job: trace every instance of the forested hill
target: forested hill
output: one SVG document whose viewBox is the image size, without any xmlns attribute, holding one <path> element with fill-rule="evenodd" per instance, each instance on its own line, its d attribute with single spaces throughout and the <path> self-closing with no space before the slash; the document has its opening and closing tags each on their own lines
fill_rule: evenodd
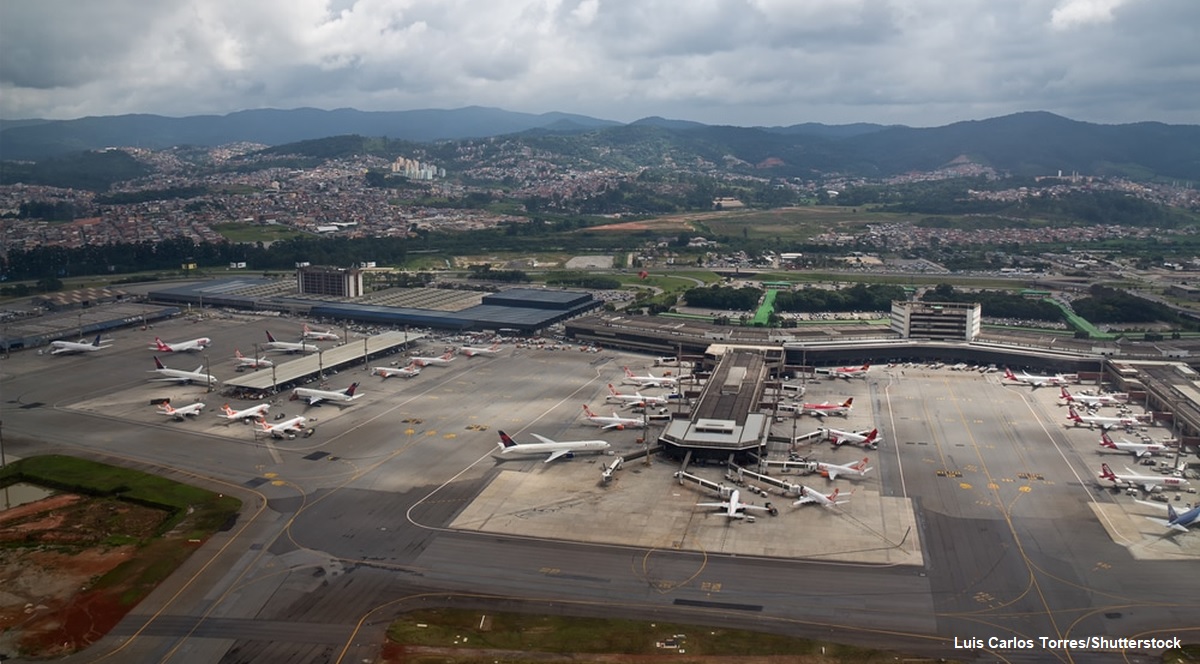
<svg viewBox="0 0 1200 664">
<path fill-rule="evenodd" d="M 427 143 L 505 136 L 505 141 L 522 142 L 565 164 L 584 165 L 595 155 L 606 155 L 606 165 L 634 168 L 672 165 L 785 177 L 815 178 L 833 173 L 865 177 L 882 177 L 941 168 L 953 163 L 972 162 L 1012 175 L 1051 175 L 1057 172 L 1126 177 L 1137 180 L 1164 179 L 1200 181 L 1200 125 L 1169 125 L 1154 123 L 1103 125 L 1075 121 L 1045 112 L 1033 112 L 931 128 L 888 127 L 866 124 L 831 126 L 808 123 L 783 127 L 757 128 L 709 125 L 651 117 L 628 125 L 583 116 L 554 113 L 535 115 L 476 107 L 466 109 L 368 113 L 346 109 L 327 111 L 312 109 L 247 111 L 228 115 L 179 118 L 139 115 L 47 122 L 25 121 L 0 124 L 1 158 L 38 160 L 52 155 L 111 146 L 161 148 L 185 144 L 202 146 L 247 141 L 276 146 L 325 137 L 352 134 Z"/>
</svg>

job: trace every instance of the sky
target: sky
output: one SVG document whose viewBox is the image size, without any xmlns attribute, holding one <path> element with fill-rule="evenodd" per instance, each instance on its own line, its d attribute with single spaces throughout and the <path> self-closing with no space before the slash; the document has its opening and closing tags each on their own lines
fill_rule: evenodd
<svg viewBox="0 0 1200 664">
<path fill-rule="evenodd" d="M 263 108 L 353 108 L 374 111 L 485 106 L 530 113 L 567 112 L 626 122 L 649 116 L 742 126 L 783 126 L 807 122 L 838 124 L 858 122 L 931 126 L 1038 110 L 1096 123 L 1159 122 L 1200 125 L 1200 0 L 251 0 L 0 0 L 0 119 L 63 118 L 134 113 L 186 116 Z"/>
</svg>

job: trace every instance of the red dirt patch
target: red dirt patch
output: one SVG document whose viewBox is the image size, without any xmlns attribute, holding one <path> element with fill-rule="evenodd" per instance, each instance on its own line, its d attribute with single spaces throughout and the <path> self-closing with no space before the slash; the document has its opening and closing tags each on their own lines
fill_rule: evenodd
<svg viewBox="0 0 1200 664">
<path fill-rule="evenodd" d="M 45 658 L 73 653 L 102 637 L 132 608 L 132 604 L 121 599 L 129 587 L 120 583 L 92 590 L 95 581 L 133 558 L 137 548 L 134 544 L 106 545 L 105 541 L 139 540 L 153 536 L 167 515 L 164 511 L 108 498 L 92 498 L 71 494 L 59 494 L 0 513 L 0 653 Z"/>
</svg>

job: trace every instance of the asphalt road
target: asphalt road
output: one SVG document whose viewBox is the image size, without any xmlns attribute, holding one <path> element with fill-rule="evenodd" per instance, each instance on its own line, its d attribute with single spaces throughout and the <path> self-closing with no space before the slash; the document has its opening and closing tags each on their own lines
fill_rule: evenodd
<svg viewBox="0 0 1200 664">
<path fill-rule="evenodd" d="M 53 450 L 87 454 L 148 469 L 243 497 L 247 509 L 232 530 L 217 535 L 98 645 L 68 661 L 304 662 L 361 661 L 377 655 L 389 619 L 415 606 L 454 605 L 631 617 L 738 626 L 962 659 L 997 657 L 1031 661 L 1130 661 L 1126 655 L 1058 650 L 955 650 L 952 643 L 972 637 L 1173 636 L 1196 639 L 1200 618 L 1196 577 L 1186 563 L 1137 560 L 1110 539 L 1088 503 L 1114 500 L 1091 481 L 1095 459 L 1080 449 L 1079 433 L 1064 431 L 1052 398 L 970 372 L 881 369 L 852 387 L 887 436 L 875 459 L 883 492 L 914 499 L 926 566 L 882 566 L 715 555 L 678 549 L 572 543 L 568 532 L 553 540 L 451 530 L 447 527 L 497 471 L 491 456 L 497 429 L 559 437 L 594 437 L 595 429 L 579 425 L 579 403 L 596 401 L 617 367 L 648 360 L 610 352 L 591 354 L 509 349 L 500 358 L 458 358 L 447 368 L 428 367 L 415 380 L 369 378 L 361 368 L 330 377 L 334 385 L 362 379 L 364 398 L 347 408 L 279 402 L 273 410 L 317 417 L 316 436 L 282 441 L 255 438 L 244 426 L 211 424 L 223 399 L 198 388 L 171 388 L 177 398 L 204 398 L 209 406 L 205 423 L 161 421 L 143 399 L 163 388 L 146 386 L 147 342 L 156 333 L 168 340 L 211 335 L 210 361 L 218 378 L 233 375 L 229 355 L 261 337 L 264 323 L 234 321 L 171 322 L 148 333 L 124 332 L 111 350 L 86 356 L 52 357 L 20 353 L 0 364 L 4 395 L 0 410 L 7 451 L 20 457 Z M 300 322 L 270 320 L 277 337 Z M 1182 550 L 1199 547 L 1192 533 L 1174 540 Z"/>
</svg>

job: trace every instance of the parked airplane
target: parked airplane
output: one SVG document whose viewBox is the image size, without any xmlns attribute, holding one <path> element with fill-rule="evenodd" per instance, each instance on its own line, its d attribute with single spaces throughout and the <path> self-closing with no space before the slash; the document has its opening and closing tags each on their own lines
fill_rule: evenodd
<svg viewBox="0 0 1200 664">
<path fill-rule="evenodd" d="M 821 475 L 826 477 L 831 480 L 836 480 L 838 475 L 845 475 L 859 477 L 864 477 L 873 467 L 867 467 L 868 458 L 864 457 L 862 460 L 853 464 L 841 465 L 822 462 L 817 462 L 817 470 Z"/>
<path fill-rule="evenodd" d="M 849 397 L 842 404 L 833 404 L 826 402 L 819 404 L 807 403 L 803 403 L 800 410 L 801 414 L 820 417 L 828 415 L 836 415 L 847 416 L 852 408 L 853 398 Z"/>
<path fill-rule="evenodd" d="M 674 388 L 678 383 L 678 379 L 674 377 L 655 377 L 649 370 L 646 376 L 636 376 L 628 367 L 624 367 L 625 375 L 622 381 L 623 384 L 632 384 L 641 387 L 653 387 Z"/>
<path fill-rule="evenodd" d="M 1190 486 L 1189 482 L 1185 479 L 1169 475 L 1143 475 L 1135 473 L 1127 468 L 1125 474 L 1116 474 L 1104 462 L 1099 478 L 1112 483 L 1115 488 L 1122 488 L 1128 486 L 1138 486 L 1148 493 L 1155 491 L 1163 487 L 1178 488 Z"/>
<path fill-rule="evenodd" d="M 729 518 L 738 519 L 745 518 L 744 510 L 749 510 L 765 512 L 769 512 L 771 508 L 763 506 L 758 506 L 746 503 L 740 502 L 740 490 L 734 489 L 730 495 L 728 501 L 716 502 L 697 503 L 696 506 L 703 507 L 713 507 L 725 509 L 725 516 Z"/>
<path fill-rule="evenodd" d="M 64 354 L 90 352 L 101 350 L 110 347 L 112 344 L 101 345 L 101 334 L 97 334 L 93 341 L 89 342 L 82 340 L 77 342 L 71 341 L 53 341 L 50 345 L 51 349 L 51 354 Z"/>
<path fill-rule="evenodd" d="M 294 389 L 291 399 L 306 398 L 310 406 L 315 405 L 322 401 L 333 401 L 347 403 L 353 401 L 362 396 L 362 393 L 356 393 L 359 383 L 355 382 L 349 386 L 346 390 L 341 391 L 335 390 L 325 390 L 299 387 Z"/>
<path fill-rule="evenodd" d="M 269 434 L 273 437 L 278 438 L 294 437 L 298 433 L 304 431 L 307 418 L 302 415 L 274 424 L 268 423 L 264 418 L 260 417 L 256 420 L 258 427 L 258 431 Z"/>
<path fill-rule="evenodd" d="M 178 421 L 182 421 L 188 416 L 198 416 L 205 406 L 203 402 L 197 402 L 176 408 L 172 407 L 169 402 L 164 402 L 157 411 L 160 414 L 172 417 Z"/>
<path fill-rule="evenodd" d="M 1050 385 L 1051 386 L 1059 386 L 1068 384 L 1069 382 L 1065 376 L 1058 374 L 1052 376 L 1048 375 L 1032 375 L 1023 371 L 1021 375 L 1015 375 L 1010 369 L 1006 367 L 1004 377 L 1006 379 L 1029 385 L 1034 388 Z"/>
<path fill-rule="evenodd" d="M 1130 416 L 1111 417 L 1094 415 L 1081 415 L 1076 412 L 1073 406 L 1068 406 L 1069 411 L 1068 420 L 1073 422 L 1077 426 L 1080 424 L 1087 424 L 1089 427 L 1100 426 L 1103 430 L 1119 426 L 1124 427 L 1138 426 L 1143 421 L 1136 417 Z"/>
<path fill-rule="evenodd" d="M 211 342 L 210 338 L 204 337 L 198 338 L 191 340 L 174 343 L 169 343 L 162 341 L 159 337 L 155 337 L 155 343 L 148 348 L 161 352 L 191 352 L 205 349 Z"/>
<path fill-rule="evenodd" d="M 536 434 L 530 434 L 540 442 L 536 443 L 518 444 L 503 431 L 499 431 L 499 452 L 500 456 L 519 455 L 532 455 L 549 454 L 543 463 L 548 463 L 562 457 L 572 458 L 575 452 L 603 452 L 611 447 L 609 442 L 601 440 L 573 441 L 554 441 Z"/>
<path fill-rule="evenodd" d="M 269 350 L 291 353 L 304 353 L 316 352 L 321 349 L 313 344 L 309 344 L 303 341 L 297 342 L 286 342 L 276 340 L 270 332 L 265 330 L 268 341 L 265 347 Z"/>
<path fill-rule="evenodd" d="M 157 381 L 170 381 L 184 383 L 198 382 L 208 384 L 219 383 L 221 382 L 210 374 L 204 373 L 204 364 L 200 365 L 195 371 L 178 370 L 165 367 L 156 355 L 154 357 L 156 368 L 154 372 L 159 374 L 162 378 L 151 379 Z"/>
<path fill-rule="evenodd" d="M 826 496 L 817 491 L 806 486 L 802 486 L 799 499 L 794 501 L 793 505 L 819 504 L 823 507 L 832 507 L 849 502 L 848 499 L 838 501 L 838 497 L 840 489 L 835 488 L 833 492 Z"/>
<path fill-rule="evenodd" d="M 1139 443 L 1130 441 L 1123 439 L 1118 442 L 1113 440 L 1108 436 L 1107 431 L 1103 431 L 1101 435 L 1101 446 L 1111 449 L 1132 453 L 1135 458 L 1145 457 L 1168 452 L 1169 448 L 1165 445 L 1149 443 Z"/>
<path fill-rule="evenodd" d="M 620 393 L 610 382 L 608 388 L 610 393 L 606 398 L 606 402 L 622 404 L 622 407 L 653 406 L 667 405 L 669 402 L 666 397 L 658 396 L 647 396 L 641 395 L 639 391 L 632 395 Z"/>
<path fill-rule="evenodd" d="M 420 366 L 414 362 L 404 367 L 396 368 L 383 366 L 377 367 L 373 367 L 371 371 L 372 375 L 377 375 L 381 376 L 385 379 L 395 376 L 410 378 L 418 375 L 421 371 Z"/>
<path fill-rule="evenodd" d="M 317 341 L 338 341 L 341 337 L 332 330 L 322 331 L 317 331 L 310 329 L 308 325 L 303 324 L 302 338 Z"/>
<path fill-rule="evenodd" d="M 431 366 L 447 366 L 454 358 L 455 349 L 451 349 L 442 355 L 437 357 L 423 357 L 415 356 L 410 358 L 412 363 L 420 367 Z"/>
<path fill-rule="evenodd" d="M 644 428 L 645 424 L 643 420 L 639 418 L 632 418 L 620 417 L 614 412 L 611 417 L 597 415 L 590 410 L 585 403 L 583 409 L 588 420 L 596 424 L 604 430 L 632 428 Z"/>
<path fill-rule="evenodd" d="M 234 411 L 227 402 L 223 406 L 218 416 L 223 418 L 230 422 L 235 421 L 240 421 L 248 419 L 254 419 L 263 418 L 270 408 L 270 404 L 266 403 L 259 404 L 245 409 Z"/>
<path fill-rule="evenodd" d="M 844 431 L 831 428 L 820 428 L 819 430 L 823 431 L 828 439 L 837 447 L 846 444 L 850 444 L 859 445 L 865 447 L 872 447 L 877 446 L 879 440 L 877 427 L 869 431 L 857 432 Z"/>
<path fill-rule="evenodd" d="M 263 368 L 268 368 L 273 366 L 273 362 L 265 358 L 252 358 L 244 356 L 238 349 L 235 349 L 235 358 L 238 363 L 237 367 L 244 368 L 252 368 L 256 369 Z"/>
<path fill-rule="evenodd" d="M 1166 520 L 1153 517 L 1144 517 L 1149 520 L 1166 527 L 1176 530 L 1187 532 L 1189 526 L 1200 523 L 1200 504 L 1182 513 L 1177 513 L 1170 503 L 1165 504 L 1145 501 L 1137 500 L 1138 503 L 1161 509 L 1165 508 L 1168 516 Z"/>
<path fill-rule="evenodd" d="M 1067 402 L 1073 404 L 1078 404 L 1088 407 L 1113 406 L 1124 405 L 1127 401 L 1128 394 L 1082 395 L 1071 395 L 1065 385 L 1060 387 L 1060 397 Z"/>
<path fill-rule="evenodd" d="M 464 346 L 459 349 L 460 353 L 469 357 L 473 357 L 477 355 L 493 356 L 498 354 L 502 349 L 499 341 L 493 343 L 490 347 L 485 348 Z"/>
<path fill-rule="evenodd" d="M 829 375 L 833 377 L 849 379 L 852 378 L 864 378 L 868 375 L 870 364 L 865 363 L 860 366 L 849 366 L 826 369 L 816 369 L 816 373 L 821 374 Z"/>
</svg>

